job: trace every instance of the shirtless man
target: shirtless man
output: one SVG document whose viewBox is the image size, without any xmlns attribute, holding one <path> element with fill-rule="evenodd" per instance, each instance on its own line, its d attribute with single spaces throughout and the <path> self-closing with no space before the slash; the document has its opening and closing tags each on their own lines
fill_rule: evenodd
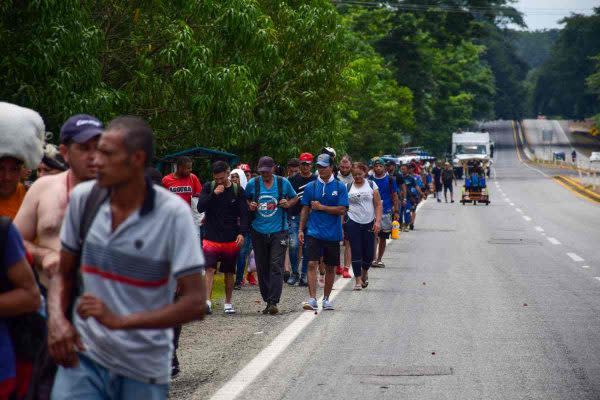
<svg viewBox="0 0 600 400">
<path fill-rule="evenodd" d="M 38 180 L 31 186 L 15 219 L 14 223 L 24 238 L 26 249 L 34 257 L 34 265 L 39 273 L 40 282 L 44 288 L 48 288 L 49 276 L 58 266 L 61 246 L 59 236 L 62 223 L 71 191 L 79 182 L 96 178 L 96 169 L 94 163 L 94 156 L 99 138 L 103 131 L 102 123 L 96 118 L 82 113 L 68 119 L 61 128 L 60 137 L 61 144 L 59 149 L 63 157 L 71 167 L 67 171 L 54 175 L 46 176 Z"/>
</svg>

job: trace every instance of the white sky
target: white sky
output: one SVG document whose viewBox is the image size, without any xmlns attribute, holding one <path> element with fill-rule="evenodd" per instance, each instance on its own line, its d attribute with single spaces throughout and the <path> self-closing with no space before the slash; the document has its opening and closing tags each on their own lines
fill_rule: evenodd
<svg viewBox="0 0 600 400">
<path fill-rule="evenodd" d="M 560 28 L 559 20 L 574 13 L 584 14 L 588 15 L 592 13 L 594 7 L 600 7 L 600 0 L 519 0 L 513 5 L 524 14 L 525 21 L 528 26 L 527 30 L 536 30 L 556 28 Z"/>
</svg>

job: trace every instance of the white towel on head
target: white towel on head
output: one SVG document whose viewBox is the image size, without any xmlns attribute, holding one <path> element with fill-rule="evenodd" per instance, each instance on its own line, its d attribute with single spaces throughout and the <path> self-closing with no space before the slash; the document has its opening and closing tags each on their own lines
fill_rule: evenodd
<svg viewBox="0 0 600 400">
<path fill-rule="evenodd" d="M 247 183 L 247 179 L 245 174 L 243 170 L 239 169 L 235 169 L 231 171 L 230 176 L 235 173 L 236 174 L 239 176 L 240 180 L 240 185 L 244 190 L 246 187 Z"/>
<path fill-rule="evenodd" d="M 27 168 L 34 169 L 38 166 L 43 156 L 43 147 L 45 140 L 45 125 L 40 115 L 36 112 L 30 109 L 4 102 L 0 102 L 0 158 L 8 156 L 22 160 Z"/>
</svg>

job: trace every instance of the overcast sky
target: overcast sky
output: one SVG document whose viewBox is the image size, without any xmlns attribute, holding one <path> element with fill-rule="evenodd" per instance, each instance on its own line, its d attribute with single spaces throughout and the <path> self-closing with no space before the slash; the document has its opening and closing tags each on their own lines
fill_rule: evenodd
<svg viewBox="0 0 600 400">
<path fill-rule="evenodd" d="M 594 7 L 600 7 L 600 0 L 519 0 L 514 6 L 523 13 L 529 30 L 534 30 L 560 28 L 558 21 L 572 13 L 591 14 Z"/>
</svg>

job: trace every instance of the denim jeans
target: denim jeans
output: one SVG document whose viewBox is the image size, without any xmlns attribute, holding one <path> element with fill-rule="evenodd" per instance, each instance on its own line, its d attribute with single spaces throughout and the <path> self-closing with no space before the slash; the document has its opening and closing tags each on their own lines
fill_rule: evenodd
<svg viewBox="0 0 600 400">
<path fill-rule="evenodd" d="M 169 384 L 158 384 L 139 381 L 115 374 L 83 355 L 79 355 L 79 365 L 74 368 L 59 368 L 57 373 L 52 391 L 51 400 L 126 400 L 131 399 L 160 400 L 167 399 Z"/>
<path fill-rule="evenodd" d="M 243 280 L 244 272 L 246 266 L 246 262 L 249 255 L 252 250 L 252 241 L 249 233 L 244 236 L 244 244 L 240 250 L 237 261 L 236 272 L 236 276 L 235 283 L 241 285 Z"/>
<path fill-rule="evenodd" d="M 368 270 L 370 267 L 374 257 L 374 242 L 375 236 L 373 232 L 373 222 L 366 224 L 360 224 L 350 219 L 346 224 L 346 231 L 348 239 L 350 243 L 352 258 L 352 264 L 354 276 L 357 277 L 361 276 L 363 270 Z"/>
<path fill-rule="evenodd" d="M 292 273 L 298 274 L 299 258 L 299 246 L 298 235 L 299 231 L 300 215 L 296 216 L 289 216 L 289 254 Z M 303 246 L 302 269 L 302 275 L 306 276 L 308 269 L 308 259 L 306 256 L 306 246 Z M 306 230 L 305 233 L 306 236 Z"/>
</svg>

